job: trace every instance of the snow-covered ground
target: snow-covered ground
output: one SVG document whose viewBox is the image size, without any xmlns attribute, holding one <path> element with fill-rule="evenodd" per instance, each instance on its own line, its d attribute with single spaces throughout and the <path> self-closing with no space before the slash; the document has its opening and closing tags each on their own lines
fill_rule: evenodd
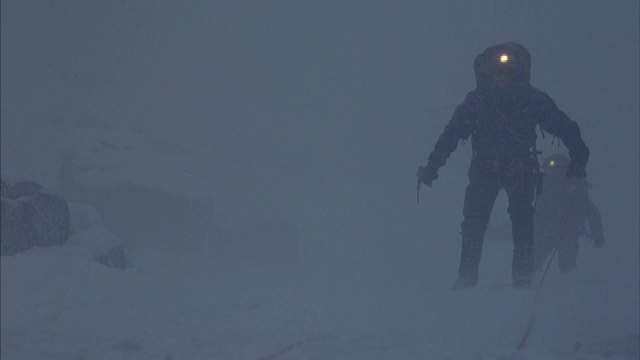
<svg viewBox="0 0 640 360">
<path fill-rule="evenodd" d="M 2 258 L 1 319 L 2 359 L 577 359 L 638 359 L 638 273 L 627 273 L 637 261 L 637 254 L 622 255 L 615 264 L 605 260 L 612 253 L 624 253 L 616 243 L 599 250 L 583 245 L 579 268 L 569 274 L 562 274 L 552 265 L 534 306 L 536 288 L 520 291 L 509 286 L 510 242 L 487 240 L 480 284 L 476 289 L 454 292 L 447 289 L 453 279 L 457 247 L 442 241 L 425 242 L 415 238 L 402 240 L 405 251 L 389 244 L 385 257 L 363 248 L 358 259 L 351 250 L 342 252 L 348 256 L 341 259 L 322 259 L 335 250 L 313 250 L 296 264 L 280 264 L 270 261 L 216 263 L 207 252 L 175 255 L 142 248 L 134 251 L 135 267 L 122 271 L 101 266 L 72 245 L 47 249 L 34 249 L 18 256 Z M 350 227 L 336 221 L 301 229 L 305 241 L 314 242 L 329 238 L 352 237 L 389 238 L 407 235 L 401 229 L 368 229 L 352 219 Z M 533 311 L 532 327 L 523 350 L 517 348 L 524 335 Z"/>
</svg>

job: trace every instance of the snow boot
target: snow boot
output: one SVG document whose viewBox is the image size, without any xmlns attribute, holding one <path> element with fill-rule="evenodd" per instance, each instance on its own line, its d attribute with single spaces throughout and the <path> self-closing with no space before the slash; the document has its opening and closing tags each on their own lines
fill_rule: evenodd
<svg viewBox="0 0 640 360">
<path fill-rule="evenodd" d="M 457 290 L 475 287 L 478 282 L 478 271 L 482 250 L 483 239 L 479 236 L 463 236 L 458 277 L 450 289 Z"/>
<path fill-rule="evenodd" d="M 467 274 L 462 274 L 458 276 L 458 277 L 450 288 L 452 290 L 461 290 L 475 287 L 478 282 L 478 273 L 465 273 Z"/>
</svg>

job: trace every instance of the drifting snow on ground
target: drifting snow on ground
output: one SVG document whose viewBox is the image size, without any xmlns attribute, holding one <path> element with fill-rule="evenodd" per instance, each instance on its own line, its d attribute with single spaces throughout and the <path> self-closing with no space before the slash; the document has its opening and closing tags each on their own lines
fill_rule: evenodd
<svg viewBox="0 0 640 360">
<path fill-rule="evenodd" d="M 213 262 L 208 254 L 174 254 L 138 250 L 133 256 L 136 267 L 123 271 L 104 267 L 70 247 L 35 249 L 19 255 L 2 259 L 1 308 L 2 359 L 456 359 L 638 359 L 638 282 L 628 276 L 613 277 L 616 271 L 625 269 L 624 264 L 601 264 L 596 249 L 584 249 L 580 260 L 583 265 L 572 273 L 564 275 L 552 267 L 541 289 L 535 309 L 532 330 L 523 351 L 517 351 L 531 314 L 535 290 L 516 290 L 509 285 L 507 265 L 511 249 L 507 242 L 487 241 L 479 288 L 454 293 L 447 288 L 454 274 L 434 271 L 441 265 L 434 245 L 422 243 L 414 248 L 411 255 L 389 252 L 388 258 L 344 259 L 324 268 L 321 251 L 315 260 L 302 259 L 296 264 L 251 261 L 221 264 Z M 325 233 L 313 232 L 310 237 L 335 236 L 338 232 L 325 229 Z"/>
</svg>

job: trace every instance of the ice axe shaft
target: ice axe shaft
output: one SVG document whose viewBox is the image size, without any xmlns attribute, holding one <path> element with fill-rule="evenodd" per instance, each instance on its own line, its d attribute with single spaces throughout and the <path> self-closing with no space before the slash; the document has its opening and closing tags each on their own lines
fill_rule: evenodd
<svg viewBox="0 0 640 360">
<path fill-rule="evenodd" d="M 416 174 L 417 176 L 417 203 L 419 203 L 420 193 L 421 178 L 424 167 L 420 166 Z"/>
<path fill-rule="evenodd" d="M 433 186 L 431 185 L 433 180 L 438 178 L 438 177 L 437 173 L 429 174 L 430 173 L 425 174 L 425 172 L 426 168 L 421 166 L 418 168 L 417 175 L 418 179 L 417 180 L 417 203 L 419 203 L 420 195 L 420 188 L 422 183 L 423 183 L 429 187 Z"/>
</svg>

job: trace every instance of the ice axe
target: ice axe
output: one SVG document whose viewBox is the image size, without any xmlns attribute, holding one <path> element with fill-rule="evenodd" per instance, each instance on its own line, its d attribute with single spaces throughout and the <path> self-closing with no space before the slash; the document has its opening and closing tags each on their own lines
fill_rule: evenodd
<svg viewBox="0 0 640 360">
<path fill-rule="evenodd" d="M 423 171 L 424 166 L 419 166 L 418 170 L 416 174 L 417 178 L 417 202 L 419 205 L 420 191 L 421 179 L 421 175 Z"/>
</svg>

